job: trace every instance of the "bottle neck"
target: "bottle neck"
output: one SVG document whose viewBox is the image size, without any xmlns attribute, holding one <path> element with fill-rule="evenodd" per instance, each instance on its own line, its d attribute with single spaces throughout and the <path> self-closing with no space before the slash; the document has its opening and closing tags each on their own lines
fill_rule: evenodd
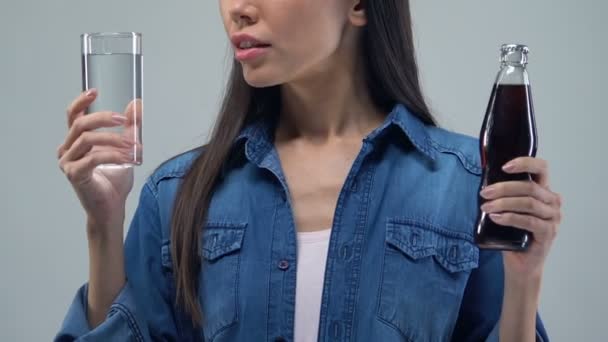
<svg viewBox="0 0 608 342">
<path fill-rule="evenodd" d="M 515 84 L 525 85 L 529 84 L 527 69 L 525 64 L 517 63 L 501 63 L 501 68 L 497 75 L 496 84 L 506 84 L 517 85 Z"/>
<path fill-rule="evenodd" d="M 524 68 L 524 70 L 527 66 L 527 63 L 513 62 L 508 61 L 505 61 L 501 62 L 501 68 L 507 67 Z"/>
</svg>

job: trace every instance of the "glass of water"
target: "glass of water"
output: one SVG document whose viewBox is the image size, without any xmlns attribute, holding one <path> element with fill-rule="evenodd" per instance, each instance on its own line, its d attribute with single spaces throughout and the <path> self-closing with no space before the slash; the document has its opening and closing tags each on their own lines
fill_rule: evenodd
<svg viewBox="0 0 608 342">
<path fill-rule="evenodd" d="M 132 158 L 127 164 L 102 164 L 98 168 L 126 168 L 141 164 L 143 160 L 142 155 L 143 91 L 143 68 L 142 37 L 141 33 L 131 32 L 99 32 L 81 34 L 82 60 L 82 84 L 83 92 L 92 88 L 97 88 L 97 96 L 95 100 L 86 110 L 85 114 L 104 111 L 110 111 L 126 116 L 124 125 L 97 129 L 97 131 L 105 131 L 118 133 L 127 138 L 133 143 Z M 109 146 L 95 146 L 93 150 L 113 149 Z"/>
</svg>

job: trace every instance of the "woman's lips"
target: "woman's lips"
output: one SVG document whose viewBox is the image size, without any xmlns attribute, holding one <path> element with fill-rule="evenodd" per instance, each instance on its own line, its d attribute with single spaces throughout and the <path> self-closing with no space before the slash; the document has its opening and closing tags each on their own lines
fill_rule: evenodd
<svg viewBox="0 0 608 342">
<path fill-rule="evenodd" d="M 235 51 L 235 55 L 236 59 L 242 62 L 252 60 L 260 57 L 266 54 L 270 48 L 269 44 L 262 46 L 257 46 L 249 48 L 244 49 L 238 48 Z"/>
<path fill-rule="evenodd" d="M 235 57 L 240 61 L 246 61 L 254 59 L 259 57 L 267 53 L 271 45 L 259 39 L 252 35 L 245 33 L 236 33 L 231 36 L 231 41 L 235 49 Z"/>
</svg>

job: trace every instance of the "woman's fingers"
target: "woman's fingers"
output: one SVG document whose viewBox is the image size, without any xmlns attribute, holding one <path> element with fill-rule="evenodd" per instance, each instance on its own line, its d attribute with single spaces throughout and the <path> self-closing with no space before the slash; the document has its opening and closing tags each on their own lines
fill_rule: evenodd
<svg viewBox="0 0 608 342">
<path fill-rule="evenodd" d="M 62 165 L 62 170 L 72 184 L 76 186 L 81 185 L 89 181 L 92 176 L 92 170 L 101 164 L 122 164 L 130 161 L 131 157 L 126 153 L 122 152 L 119 150 L 112 150 L 108 149 L 104 150 L 92 151 L 84 157 L 75 161 L 67 162 Z"/>
<path fill-rule="evenodd" d="M 531 181 L 508 181 L 504 182 L 496 183 L 486 187 L 480 192 L 481 196 L 488 200 L 504 197 L 515 197 L 528 196 L 533 197 L 545 203 L 550 204 L 560 202 L 559 196 L 547 188 L 539 185 L 538 183 Z"/>
<path fill-rule="evenodd" d="M 83 133 L 95 130 L 96 129 L 104 127 L 113 127 L 123 125 L 126 119 L 122 116 L 110 111 L 98 112 L 82 116 L 76 119 L 70 129 L 63 144 L 58 149 L 58 157 L 61 158 L 66 151 L 70 149 L 72 145 Z"/>
<path fill-rule="evenodd" d="M 125 110 L 125 114 L 127 121 L 125 125 L 128 127 L 137 126 L 135 127 L 140 127 L 142 122 L 143 104 L 141 99 L 137 98 L 129 102 Z"/>
<path fill-rule="evenodd" d="M 93 132 L 87 131 L 80 135 L 67 151 L 62 155 L 60 162 L 70 162 L 81 158 L 95 147 L 102 149 L 115 148 L 127 151 L 134 145 L 128 139 L 117 133 L 109 132 Z"/>
<path fill-rule="evenodd" d="M 512 212 L 532 215 L 544 220 L 552 220 L 557 214 L 557 210 L 552 206 L 532 197 L 504 197 L 486 203 L 481 206 L 481 210 L 487 213 L 493 213 Z"/>
<path fill-rule="evenodd" d="M 139 137 L 141 130 L 142 124 L 142 120 L 143 102 L 139 99 L 135 99 L 130 101 L 125 110 L 124 118 L 126 119 L 124 126 L 124 134 L 133 141 L 139 141 Z"/>
<path fill-rule="evenodd" d="M 519 228 L 530 232 L 534 235 L 534 239 L 544 243 L 552 240 L 557 236 L 558 230 L 558 225 L 555 221 L 545 220 L 539 218 L 535 216 L 519 214 L 517 213 L 508 212 L 504 213 L 489 214 L 490 219 L 499 225 Z"/>
<path fill-rule="evenodd" d="M 503 170 L 508 173 L 514 174 L 517 173 L 530 173 L 535 182 L 537 182 L 540 186 L 545 187 L 549 187 L 549 169 L 548 162 L 543 159 L 532 157 L 519 157 L 510 161 L 503 166 Z"/>
<path fill-rule="evenodd" d="M 78 97 L 74 99 L 68 107 L 66 111 L 67 117 L 68 128 L 70 128 L 75 120 L 80 117 L 84 115 L 84 112 L 89 105 L 94 101 L 97 95 L 97 90 L 93 88 L 86 92 L 81 93 Z"/>
</svg>

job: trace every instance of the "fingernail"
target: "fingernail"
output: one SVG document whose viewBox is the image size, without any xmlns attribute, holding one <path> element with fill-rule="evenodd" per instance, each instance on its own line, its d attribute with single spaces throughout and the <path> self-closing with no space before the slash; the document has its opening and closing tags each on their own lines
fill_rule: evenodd
<svg viewBox="0 0 608 342">
<path fill-rule="evenodd" d="M 118 114 L 113 114 L 112 116 L 112 120 L 116 123 L 121 124 L 125 122 L 126 121 L 126 117 L 122 115 Z"/>
<path fill-rule="evenodd" d="M 494 213 L 493 213 L 489 215 L 491 219 L 500 219 L 502 218 L 502 214 Z"/>
<path fill-rule="evenodd" d="M 490 197 L 494 194 L 495 190 L 493 187 L 489 186 L 480 191 L 480 195 L 483 197 Z"/>
<path fill-rule="evenodd" d="M 510 171 L 514 170 L 515 166 L 516 165 L 510 162 L 506 164 L 505 164 L 502 169 L 507 172 Z"/>
<path fill-rule="evenodd" d="M 90 97 L 94 95 L 96 93 L 96 89 L 95 88 L 91 88 L 93 89 L 89 89 L 86 93 L 86 96 Z"/>
<path fill-rule="evenodd" d="M 492 211 L 492 205 L 490 203 L 486 203 L 484 204 L 479 208 L 482 210 L 482 211 L 487 213 L 488 212 Z"/>
</svg>

